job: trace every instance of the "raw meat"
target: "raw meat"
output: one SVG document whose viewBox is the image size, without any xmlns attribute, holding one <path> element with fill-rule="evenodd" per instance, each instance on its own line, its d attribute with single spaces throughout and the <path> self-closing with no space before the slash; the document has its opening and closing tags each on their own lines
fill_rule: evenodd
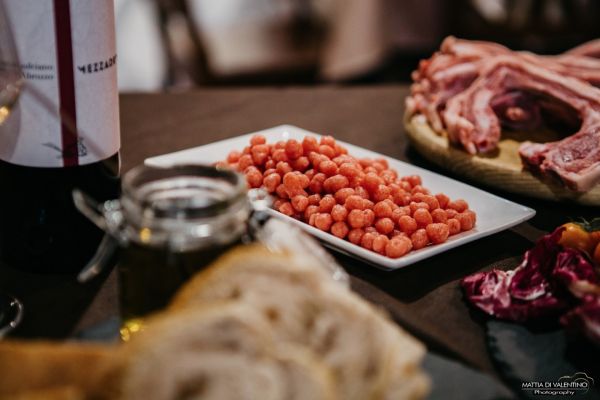
<svg viewBox="0 0 600 400">
<path fill-rule="evenodd" d="M 442 44 L 441 49 L 428 60 L 422 61 L 413 75 L 414 82 L 407 103 L 408 115 L 423 114 L 436 132 L 446 132 L 451 141 L 462 146 L 470 153 L 488 152 L 496 149 L 503 128 L 518 130 L 532 130 L 547 126 L 574 134 L 558 142 L 542 144 L 525 142 L 519 152 L 524 166 L 540 176 L 558 181 L 572 190 L 585 192 L 600 182 L 600 89 L 593 86 L 600 86 L 600 60 L 588 55 L 600 55 L 600 41 L 590 42 L 560 56 L 540 56 L 525 52 L 514 52 L 495 43 L 467 41 L 449 37 Z"/>
</svg>

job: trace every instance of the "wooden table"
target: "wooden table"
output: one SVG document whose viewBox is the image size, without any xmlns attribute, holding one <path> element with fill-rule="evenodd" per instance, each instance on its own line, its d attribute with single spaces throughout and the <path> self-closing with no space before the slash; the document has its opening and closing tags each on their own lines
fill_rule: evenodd
<svg viewBox="0 0 600 400">
<path fill-rule="evenodd" d="M 200 145 L 281 124 L 293 124 L 316 132 L 333 135 L 341 140 L 434 170 L 445 173 L 421 158 L 408 145 L 402 122 L 407 86 L 371 86 L 367 87 L 342 87 L 243 89 L 205 89 L 192 92 L 161 94 L 126 94 L 121 96 L 122 157 L 124 173 L 148 157 Z M 345 256 L 335 255 L 352 276 L 353 288 L 366 298 L 385 307 L 400 324 L 420 337 L 435 351 L 458 359 L 482 371 L 497 374 L 487 352 L 481 314 L 472 310 L 464 303 L 457 281 L 464 276 L 490 266 L 514 261 L 543 233 L 572 218 L 592 216 L 593 209 L 543 202 L 497 193 L 538 210 L 537 216 L 528 223 L 447 252 L 396 272 L 383 272 Z M 26 318 L 15 336 L 64 338 L 117 314 L 117 285 L 115 273 L 108 273 L 89 285 L 78 285 L 72 276 L 40 276 L 2 269 L 0 273 L 0 290 L 9 290 L 23 300 L 27 308 Z"/>
</svg>

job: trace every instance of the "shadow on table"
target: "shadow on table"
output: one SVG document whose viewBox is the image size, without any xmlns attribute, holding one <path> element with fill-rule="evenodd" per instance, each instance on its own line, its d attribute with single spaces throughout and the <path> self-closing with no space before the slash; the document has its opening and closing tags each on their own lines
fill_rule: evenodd
<svg viewBox="0 0 600 400">
<path fill-rule="evenodd" d="M 9 293 L 20 299 L 24 305 L 24 317 L 21 324 L 10 336 L 25 338 L 38 338 L 61 339 L 70 336 L 75 330 L 82 317 L 88 309 L 111 271 L 105 271 L 91 282 L 84 284 L 78 283 L 74 274 L 37 274 L 20 271 L 4 266 L 0 266 L 0 291 Z"/>
<path fill-rule="evenodd" d="M 334 255 L 350 274 L 370 283 L 402 302 L 409 303 L 417 300 L 445 284 L 457 280 L 482 269 L 500 260 L 515 256 L 521 255 L 531 246 L 531 242 L 510 231 L 505 231 L 459 247 L 422 261 L 394 271 L 383 271 L 348 256 L 335 253 Z"/>
</svg>

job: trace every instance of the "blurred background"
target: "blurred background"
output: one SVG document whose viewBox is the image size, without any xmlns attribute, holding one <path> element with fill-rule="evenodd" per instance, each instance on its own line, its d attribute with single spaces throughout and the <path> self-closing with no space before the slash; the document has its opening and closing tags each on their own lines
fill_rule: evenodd
<svg viewBox="0 0 600 400">
<path fill-rule="evenodd" d="M 550 54 L 558 53 L 586 41 L 600 37 L 600 1 L 596 0 L 115 0 L 119 62 L 119 86 L 121 91 L 148 91 L 185 89 L 198 86 L 257 85 L 306 85 L 326 83 L 351 84 L 372 84 L 410 81 L 410 74 L 420 59 L 429 57 L 447 34 L 463 38 L 496 41 L 512 48 Z"/>
</svg>

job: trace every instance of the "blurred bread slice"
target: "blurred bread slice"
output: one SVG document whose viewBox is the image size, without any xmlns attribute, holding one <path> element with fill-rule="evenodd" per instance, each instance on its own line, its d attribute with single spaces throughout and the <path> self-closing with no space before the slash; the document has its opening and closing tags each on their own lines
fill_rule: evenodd
<svg viewBox="0 0 600 400">
<path fill-rule="evenodd" d="M 213 306 L 201 306 L 174 313 L 164 313 L 149 320 L 142 333 L 134 336 L 126 348 L 128 355 L 123 375 L 123 400 L 171 400 L 183 398 L 194 398 L 226 400 L 262 399 L 267 400 L 336 400 L 331 371 L 307 350 L 296 346 L 279 347 L 274 343 L 268 327 L 252 306 L 240 303 L 218 303 Z"/>
<path fill-rule="evenodd" d="M 65 386 L 63 387 L 55 387 L 43 389 L 23 391 L 19 393 L 6 396 L 0 396 L 0 400 L 85 400 L 89 398 L 83 391 L 76 387 L 72 386 Z"/>
<path fill-rule="evenodd" d="M 239 248 L 223 256 L 211 267 L 194 277 L 177 293 L 168 310 L 176 310 L 188 307 L 194 307 L 216 301 L 235 300 L 253 306 L 272 324 L 280 328 L 274 332 L 278 336 L 292 334 L 296 337 L 309 329 L 311 298 L 324 284 L 337 285 L 320 266 L 312 264 L 300 264 L 285 253 L 274 253 L 259 245 Z"/>
<path fill-rule="evenodd" d="M 0 398 L 15 398 L 18 393 L 32 397 L 46 395 L 50 398 L 77 398 L 77 393 L 94 393 L 97 398 L 113 398 L 117 395 L 112 390 L 118 386 L 118 370 L 120 363 L 119 353 L 114 346 L 71 343 L 17 341 L 7 340 L 0 342 Z"/>
<path fill-rule="evenodd" d="M 257 311 L 276 340 L 304 346 L 320 357 L 333 371 L 341 399 L 407 399 L 424 397 L 428 390 L 428 380 L 419 367 L 425 352 L 424 346 L 396 326 L 380 311 L 341 285 L 331 280 L 322 267 L 312 262 L 304 263 L 285 254 L 274 254 L 259 246 L 253 246 L 230 253 L 196 276 L 183 287 L 170 306 L 170 311 L 228 300 L 245 304 Z"/>
</svg>

